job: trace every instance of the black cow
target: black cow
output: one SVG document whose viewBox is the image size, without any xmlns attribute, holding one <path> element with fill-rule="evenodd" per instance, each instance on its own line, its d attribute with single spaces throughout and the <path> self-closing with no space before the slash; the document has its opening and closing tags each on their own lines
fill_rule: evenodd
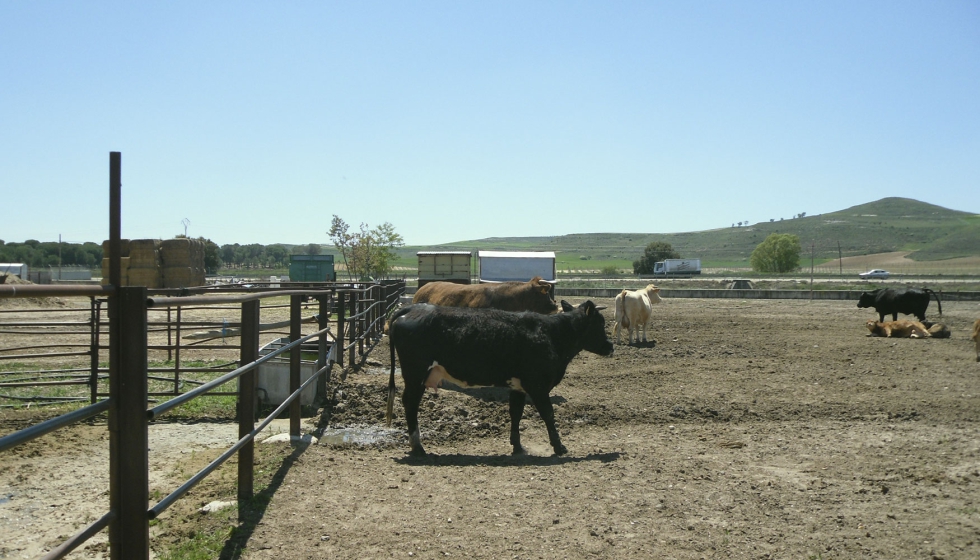
<svg viewBox="0 0 980 560">
<path fill-rule="evenodd" d="M 930 301 L 930 294 L 935 297 L 939 308 L 939 314 L 942 315 L 941 302 L 938 296 L 931 290 L 927 288 L 917 289 L 908 289 L 880 288 L 870 292 L 863 292 L 856 307 L 861 308 L 873 307 L 879 315 L 879 321 L 884 321 L 885 316 L 891 314 L 893 322 L 899 313 L 914 315 L 920 321 L 925 321 L 925 313 Z"/>
<path fill-rule="evenodd" d="M 567 452 L 555 427 L 554 412 L 549 396 L 552 389 L 560 383 L 571 360 L 583 349 L 604 356 L 613 353 L 613 345 L 606 335 L 604 318 L 592 301 L 588 301 L 575 308 L 565 301 L 560 302 L 565 313 L 546 315 L 529 312 L 513 312 L 490 309 L 444 307 L 427 304 L 413 304 L 400 309 L 392 316 L 389 325 L 391 364 L 386 418 L 390 426 L 395 389 L 395 352 L 400 360 L 405 387 L 402 398 L 413 455 L 424 455 L 418 423 L 418 411 L 425 388 L 436 388 L 444 379 L 462 387 L 489 386 L 510 388 L 511 442 L 514 454 L 522 454 L 519 426 L 525 403 L 525 394 L 529 395 L 547 427 L 550 442 L 557 456 Z"/>
</svg>

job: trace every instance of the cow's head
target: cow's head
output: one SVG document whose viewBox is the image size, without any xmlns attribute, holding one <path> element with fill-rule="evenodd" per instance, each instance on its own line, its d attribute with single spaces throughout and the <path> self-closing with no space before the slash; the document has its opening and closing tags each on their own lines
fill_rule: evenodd
<svg viewBox="0 0 980 560">
<path fill-rule="evenodd" d="M 605 320 L 597 306 L 591 301 L 587 301 L 576 308 L 566 301 L 561 299 L 562 310 L 566 313 L 575 315 L 574 319 L 580 344 L 583 349 L 593 353 L 605 356 L 612 354 L 614 346 L 607 336 L 605 326 Z"/>
<path fill-rule="evenodd" d="M 652 304 L 660 303 L 663 299 L 658 295 L 661 289 L 653 284 L 649 284 L 645 289 L 647 293 L 648 298 Z"/>
<path fill-rule="evenodd" d="M 551 314 L 558 311 L 558 306 L 552 297 L 553 285 L 545 281 L 540 276 L 536 276 L 529 281 L 530 289 L 530 295 L 528 303 L 529 311 L 545 314 Z"/>
<path fill-rule="evenodd" d="M 857 306 L 859 308 L 866 308 L 873 307 L 876 301 L 877 291 L 869 293 L 867 292 L 862 292 L 859 298 Z"/>
</svg>

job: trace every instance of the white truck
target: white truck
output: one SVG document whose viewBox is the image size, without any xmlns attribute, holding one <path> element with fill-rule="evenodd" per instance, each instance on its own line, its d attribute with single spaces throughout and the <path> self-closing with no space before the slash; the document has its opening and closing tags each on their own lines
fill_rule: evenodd
<svg viewBox="0 0 980 560">
<path fill-rule="evenodd" d="M 692 275 L 701 273 L 701 266 L 700 259 L 666 259 L 666 260 L 654 263 L 654 275 Z"/>
</svg>

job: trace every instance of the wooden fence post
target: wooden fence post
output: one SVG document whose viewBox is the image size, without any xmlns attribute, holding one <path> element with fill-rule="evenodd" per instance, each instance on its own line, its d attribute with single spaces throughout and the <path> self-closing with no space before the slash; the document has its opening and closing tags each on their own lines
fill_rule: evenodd
<svg viewBox="0 0 980 560">
<path fill-rule="evenodd" d="M 342 291 L 338 291 L 336 300 L 337 322 L 337 334 L 335 338 L 335 342 L 338 346 L 336 353 L 337 363 L 342 370 L 344 366 L 345 327 L 346 293 Z"/>
<path fill-rule="evenodd" d="M 302 338 L 301 325 L 301 307 L 303 296 L 293 295 L 290 299 L 290 342 L 294 342 Z M 290 393 L 294 392 L 301 386 L 301 346 L 296 346 L 290 350 Z M 293 400 L 290 406 L 290 437 L 300 437 L 301 409 L 301 397 Z"/>
<path fill-rule="evenodd" d="M 322 295 L 317 298 L 319 304 L 318 319 L 318 330 L 323 330 L 329 327 L 329 319 L 330 299 L 330 295 Z M 327 334 L 325 333 L 318 337 L 318 357 L 315 369 L 317 371 L 326 366 L 328 349 Z M 318 396 L 326 396 L 326 388 L 328 380 L 326 373 L 318 378 L 316 392 Z"/>
<path fill-rule="evenodd" d="M 110 298 L 110 404 L 109 413 L 110 447 L 110 509 L 116 516 L 109 526 L 110 558 L 114 560 L 148 559 L 149 555 L 147 394 L 148 390 L 147 367 L 147 326 L 146 287 L 116 287 L 116 295 Z"/>
<path fill-rule="evenodd" d="M 242 302 L 241 312 L 241 336 L 239 365 L 243 366 L 258 359 L 260 312 L 260 300 Z M 253 431 L 256 412 L 256 396 L 257 372 L 254 368 L 241 376 L 239 382 L 238 408 L 239 440 Z M 244 521 L 245 508 L 241 504 L 252 498 L 254 493 L 254 440 L 241 448 L 238 453 L 238 485 L 239 521 Z"/>
<path fill-rule="evenodd" d="M 348 326 L 349 334 L 349 338 L 348 342 L 350 346 L 348 359 L 349 366 L 353 366 L 355 360 L 356 340 L 358 335 L 359 325 L 359 317 L 356 317 L 358 304 L 359 295 L 357 291 L 348 292 L 349 313 L 351 317 L 350 323 Z"/>
</svg>

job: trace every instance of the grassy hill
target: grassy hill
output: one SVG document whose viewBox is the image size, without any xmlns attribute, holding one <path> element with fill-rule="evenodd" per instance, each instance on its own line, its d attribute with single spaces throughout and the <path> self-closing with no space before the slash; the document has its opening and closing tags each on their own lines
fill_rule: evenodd
<svg viewBox="0 0 980 560">
<path fill-rule="evenodd" d="M 667 242 L 685 258 L 701 258 L 705 267 L 747 266 L 752 252 L 770 233 L 786 233 L 798 235 L 807 253 L 812 245 L 817 262 L 844 257 L 908 250 L 911 259 L 929 261 L 980 255 L 980 215 L 948 209 L 911 199 L 892 197 L 826 214 L 697 232 L 661 234 L 653 233 L 592 233 L 545 237 L 507 237 L 455 242 L 441 245 L 404 247 L 399 251 L 399 264 L 410 266 L 416 262 L 415 252 L 423 250 L 517 250 L 556 251 L 560 268 L 574 267 L 576 262 L 587 261 L 589 267 L 609 265 L 630 268 L 632 261 L 640 257 L 646 245 L 657 240 Z"/>
</svg>

